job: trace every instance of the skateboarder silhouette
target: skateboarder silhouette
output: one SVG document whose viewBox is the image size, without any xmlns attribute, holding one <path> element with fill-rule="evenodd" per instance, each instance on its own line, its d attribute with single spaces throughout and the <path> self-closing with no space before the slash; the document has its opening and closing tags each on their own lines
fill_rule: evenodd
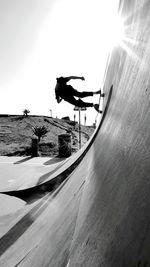
<svg viewBox="0 0 150 267">
<path fill-rule="evenodd" d="M 97 92 L 87 91 L 80 92 L 75 89 L 70 85 L 66 84 L 72 79 L 79 79 L 83 81 L 86 79 L 83 77 L 74 76 L 70 76 L 68 77 L 62 77 L 56 78 L 57 81 L 55 89 L 55 94 L 57 102 L 59 103 L 63 100 L 62 99 L 74 105 L 82 108 L 83 107 L 94 107 L 96 111 L 100 112 L 99 109 L 99 104 L 95 104 L 87 102 L 82 101 L 80 98 L 84 98 L 85 97 L 92 96 L 95 94 L 100 94 L 103 98 L 103 94 L 101 94 L 101 90 L 95 91 Z M 80 99 L 78 99 L 74 98 L 77 97 Z"/>
</svg>

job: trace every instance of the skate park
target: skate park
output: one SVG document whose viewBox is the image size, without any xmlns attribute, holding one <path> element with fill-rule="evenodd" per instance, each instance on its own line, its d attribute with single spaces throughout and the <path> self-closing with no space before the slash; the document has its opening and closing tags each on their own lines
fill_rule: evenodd
<svg viewBox="0 0 150 267">
<path fill-rule="evenodd" d="M 149 176 L 150 166 L 149 162 L 150 158 L 149 138 L 150 128 L 149 104 L 150 100 L 150 77 L 149 73 L 150 57 L 149 49 L 150 45 L 149 29 L 150 25 L 150 2 L 145 0 L 121 1 L 119 11 L 124 20 L 126 37 L 122 46 L 114 48 L 110 54 L 106 76 L 103 90 L 105 94 L 103 105 L 103 113 L 99 120 L 99 124 L 94 134 L 84 147 L 72 157 L 52 165 L 46 165 L 46 170 L 42 167 L 43 163 L 39 162 L 40 173 L 31 184 L 24 184 L 4 186 L 1 190 L 1 198 L 8 202 L 7 209 L 1 214 L 0 231 L 0 266 L 54 266 L 71 267 L 75 266 L 96 267 L 100 266 L 109 267 L 137 266 L 142 267 L 150 265 L 150 232 L 149 228 L 150 216 L 150 203 L 149 199 L 150 185 Z M 57 184 L 56 190 L 50 191 L 51 180 Z M 12 206 L 9 211 L 9 205 L 13 205 L 17 201 L 18 208 L 14 211 Z M 28 172 L 32 171 L 28 165 Z M 19 161 L 16 159 L 13 163 Z M 14 166 L 20 166 L 21 163 Z M 13 167 L 11 165 L 10 173 Z M 25 170 L 25 162 L 23 166 Z"/>
</svg>

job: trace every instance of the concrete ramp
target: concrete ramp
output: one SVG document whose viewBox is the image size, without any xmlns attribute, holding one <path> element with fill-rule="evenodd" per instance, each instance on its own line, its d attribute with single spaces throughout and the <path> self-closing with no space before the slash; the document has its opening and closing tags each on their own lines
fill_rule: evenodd
<svg viewBox="0 0 150 267">
<path fill-rule="evenodd" d="M 127 39 L 122 47 L 116 47 L 111 55 L 104 88 L 105 95 L 104 113 L 94 140 L 79 164 L 53 195 L 46 195 L 19 219 L 11 218 L 15 223 L 5 231 L 0 240 L 0 266 L 51 267 L 150 267 L 150 261 L 150 72 L 150 0 L 121 0 L 120 5 L 121 14 L 125 19 Z M 8 217 L 2 219 L 8 223 Z"/>
<path fill-rule="evenodd" d="M 105 85 L 106 91 L 113 82 L 114 87 L 113 94 L 108 112 L 98 136 L 93 145 L 93 150 L 91 150 L 87 156 L 91 158 L 88 177 L 87 177 L 81 202 L 70 254 L 70 267 L 78 266 L 95 267 L 103 266 L 108 267 L 117 267 L 150 266 L 150 1 L 132 0 L 126 0 L 119 3 L 123 18 L 125 19 L 127 39 L 123 47 L 117 48 L 113 51 L 110 62 Z"/>
</svg>

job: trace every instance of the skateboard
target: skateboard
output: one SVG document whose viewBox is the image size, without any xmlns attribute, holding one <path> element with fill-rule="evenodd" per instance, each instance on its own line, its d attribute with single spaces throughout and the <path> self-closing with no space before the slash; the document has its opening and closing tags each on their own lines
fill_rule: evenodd
<svg viewBox="0 0 150 267">
<path fill-rule="evenodd" d="M 95 108 L 97 112 L 102 114 L 103 112 L 100 108 L 101 98 L 104 98 L 105 94 L 104 93 L 100 93 L 99 99 L 99 103 L 97 104 L 95 104 Z"/>
</svg>

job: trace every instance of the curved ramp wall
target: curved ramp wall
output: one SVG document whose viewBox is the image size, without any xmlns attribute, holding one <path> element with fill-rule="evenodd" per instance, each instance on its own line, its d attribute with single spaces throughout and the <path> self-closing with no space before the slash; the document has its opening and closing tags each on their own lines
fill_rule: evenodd
<svg viewBox="0 0 150 267">
<path fill-rule="evenodd" d="M 105 89 L 107 90 L 112 83 L 114 86 L 113 94 L 108 112 L 98 136 L 93 145 L 93 149 L 87 156 L 92 157 L 91 161 L 90 171 L 87 178 L 82 197 L 75 231 L 72 244 L 70 256 L 70 266 L 84 266 L 88 267 L 92 266 L 96 267 L 103 266 L 111 267 L 150 266 L 150 1 L 142 0 L 127 0 L 120 3 L 120 8 L 125 19 L 127 39 L 123 47 L 114 49 L 112 54 L 106 79 Z"/>
</svg>

